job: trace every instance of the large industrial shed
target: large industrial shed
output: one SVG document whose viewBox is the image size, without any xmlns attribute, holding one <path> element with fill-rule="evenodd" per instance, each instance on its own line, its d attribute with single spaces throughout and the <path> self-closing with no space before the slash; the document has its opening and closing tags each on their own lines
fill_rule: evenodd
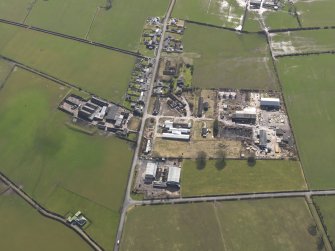
<svg viewBox="0 0 335 251">
<path fill-rule="evenodd" d="M 170 186 L 175 186 L 180 187 L 180 178 L 181 168 L 173 166 L 170 166 L 169 168 L 167 181 L 167 185 Z"/>
<path fill-rule="evenodd" d="M 281 105 L 280 103 L 280 99 L 278 98 L 261 98 L 260 103 L 260 107 L 263 109 L 279 109 Z"/>
</svg>

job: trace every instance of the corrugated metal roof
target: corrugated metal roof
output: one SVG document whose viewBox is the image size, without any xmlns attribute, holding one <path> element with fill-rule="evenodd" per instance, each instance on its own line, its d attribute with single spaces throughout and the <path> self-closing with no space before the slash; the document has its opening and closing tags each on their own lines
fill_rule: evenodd
<svg viewBox="0 0 335 251">
<path fill-rule="evenodd" d="M 167 183 L 178 183 L 179 185 L 180 179 L 181 168 L 173 166 L 170 166 L 169 169 Z"/>
</svg>

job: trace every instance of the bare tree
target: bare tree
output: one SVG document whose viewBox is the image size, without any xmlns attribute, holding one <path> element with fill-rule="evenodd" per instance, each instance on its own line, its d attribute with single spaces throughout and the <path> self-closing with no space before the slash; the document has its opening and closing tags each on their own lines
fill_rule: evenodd
<svg viewBox="0 0 335 251">
<path fill-rule="evenodd" d="M 199 151 L 201 152 L 198 152 L 198 155 L 196 160 L 197 168 L 198 169 L 200 170 L 205 168 L 207 161 L 207 153 L 203 151 Z"/>
</svg>

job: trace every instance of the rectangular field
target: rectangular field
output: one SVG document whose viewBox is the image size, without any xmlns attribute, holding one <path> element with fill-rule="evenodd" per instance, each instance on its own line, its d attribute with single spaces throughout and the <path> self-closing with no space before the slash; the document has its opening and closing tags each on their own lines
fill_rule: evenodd
<svg viewBox="0 0 335 251">
<path fill-rule="evenodd" d="M 119 210 L 122 202 L 133 152 L 132 145 L 112 136 L 94 135 L 88 135 L 69 128 L 64 124 L 72 119 L 67 115 L 57 110 L 58 103 L 70 90 L 61 86 L 25 71 L 16 68 L 0 92 L 0 148 L 1 170 L 18 184 L 30 195 L 44 206 L 65 216 L 68 213 L 74 213 L 80 209 L 91 222 L 87 230 L 106 250 L 112 249 L 119 218 Z"/>
<path fill-rule="evenodd" d="M 313 197 L 313 199 L 317 207 L 319 215 L 325 225 L 325 229 L 329 237 L 333 247 L 334 249 L 335 241 L 335 213 L 334 215 L 335 209 L 335 197 L 333 196 L 322 196 L 318 197 Z"/>
<path fill-rule="evenodd" d="M 246 4 L 244 0 L 177 0 L 172 14 L 173 17 L 215 25 L 225 27 L 240 29 L 242 28 L 242 23 L 245 10 Z"/>
<path fill-rule="evenodd" d="M 145 22 L 148 17 L 158 16 L 162 17 L 167 10 L 169 2 L 168 0 L 117 0 L 113 0 L 111 8 L 107 10 L 102 8 L 99 10 L 93 23 L 88 38 L 91 40 L 112 45 L 116 47 L 134 51 L 138 51 L 141 36 Z"/>
<path fill-rule="evenodd" d="M 1 0 L 0 3 L 0 18 L 18 22 L 23 22 L 26 17 L 31 9 L 33 8 L 34 4 L 33 5 L 34 0 Z"/>
<path fill-rule="evenodd" d="M 45 29 L 67 34 L 80 37 L 85 38 L 94 19 L 95 15 L 98 10 L 99 6 L 103 6 L 106 2 L 105 0 L 59 0 L 55 1 L 37 1 L 34 6 L 27 19 L 27 24 Z"/>
<path fill-rule="evenodd" d="M 29 251 L 43 250 L 54 251 L 68 251 L 79 250 L 88 251 L 93 249 L 87 244 L 72 230 L 58 222 L 46 218 L 40 214 L 26 202 L 13 192 L 10 190 L 0 196 L 0 213 L 1 217 L 0 221 L 1 225 L 0 231 L 1 241 L 1 250 L 22 251 L 22 250 Z"/>
<path fill-rule="evenodd" d="M 317 250 L 316 246 L 317 236 L 313 236 L 308 233 L 308 225 L 315 224 L 304 199 L 274 199 L 208 203 L 197 203 L 170 205 L 137 207 L 131 210 L 128 214 L 121 246 L 122 251 L 136 250 L 141 251 L 149 250 L 153 247 L 157 250 L 205 250 L 264 251 L 271 250 L 282 251 L 293 251 L 300 250 L 313 251 Z"/>
<path fill-rule="evenodd" d="M 46 34 L 3 24 L 0 24 L 0 35 L 6 42 L 0 49 L 0 53 L 5 56 L 58 78 L 76 85 L 83 89 L 108 99 L 111 99 L 116 102 L 121 102 L 126 91 L 135 59 L 135 57 L 113 51 Z"/>
<path fill-rule="evenodd" d="M 258 89 L 277 89 L 278 87 L 276 78 L 265 36 L 261 34 L 241 34 L 234 32 L 221 29 L 207 27 L 202 25 L 196 25 L 188 23 L 183 40 L 184 42 L 185 57 L 189 57 L 194 59 L 194 67 L 193 86 L 203 88 L 235 88 Z"/>
<path fill-rule="evenodd" d="M 252 167 L 248 166 L 247 160 L 226 160 L 225 165 L 221 165 L 220 161 L 214 160 L 207 160 L 205 167 L 199 168 L 195 160 L 185 160 L 183 163 L 181 179 L 181 194 L 185 197 L 191 196 L 212 195 L 244 193 L 261 192 L 280 191 L 299 190 L 307 189 L 303 176 L 301 167 L 299 161 L 271 160 L 260 160 L 256 161 L 256 165 Z"/>
<path fill-rule="evenodd" d="M 303 27 L 315 27 L 334 26 L 334 18 L 335 6 L 333 0 L 294 0 L 294 5 L 296 6 L 299 17 L 302 23 Z"/>
<path fill-rule="evenodd" d="M 318 52 L 335 50 L 335 30 L 331 29 L 327 30 L 321 29 L 323 30 L 316 30 L 294 31 L 278 33 L 271 33 L 271 43 L 272 49 L 275 55 L 285 54 L 292 53 L 299 53 Z"/>
<path fill-rule="evenodd" d="M 281 9 L 276 11 L 270 10 L 272 11 L 267 11 L 263 14 L 265 23 L 268 29 L 276 29 L 295 28 L 299 28 L 299 24 L 297 18 L 293 13 L 294 9 L 293 5 L 288 4 L 287 2 L 283 9 Z"/>
<path fill-rule="evenodd" d="M 335 158 L 333 147 L 335 140 L 335 113 L 333 108 L 335 104 L 334 94 L 335 96 L 335 78 L 334 71 L 335 59 L 334 55 L 321 55 L 317 56 L 308 56 L 283 58 L 278 61 L 278 67 L 288 111 L 295 135 L 300 156 L 310 189 L 330 189 L 335 187 L 335 170 L 333 165 Z"/>
</svg>

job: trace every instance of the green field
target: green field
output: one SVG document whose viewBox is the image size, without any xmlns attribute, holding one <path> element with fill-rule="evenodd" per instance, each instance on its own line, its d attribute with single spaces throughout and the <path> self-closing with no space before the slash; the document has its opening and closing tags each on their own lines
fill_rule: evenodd
<svg viewBox="0 0 335 251">
<path fill-rule="evenodd" d="M 0 35 L 1 39 L 0 46 L 0 54 L 37 69 L 65 81 L 70 82 L 84 89 L 106 98 L 111 99 L 116 102 L 121 102 L 126 91 L 131 72 L 135 61 L 134 57 L 124 54 L 108 50 L 45 34 L 4 24 L 0 24 Z"/>
<path fill-rule="evenodd" d="M 119 211 L 123 198 L 133 151 L 128 143 L 111 136 L 92 136 L 70 129 L 64 124 L 71 119 L 68 115 L 57 110 L 58 102 L 70 91 L 54 83 L 22 70 L 16 69 L 0 92 L 0 145 L 1 170 L 44 206 L 65 216 L 69 212 L 75 213 L 78 209 L 82 211 L 91 223 L 87 230 L 97 242 L 104 246 L 108 251 L 112 248 L 119 217 Z"/>
<path fill-rule="evenodd" d="M 319 210 L 320 217 L 325 225 L 327 234 L 330 238 L 330 243 L 331 241 L 333 248 L 335 244 L 335 197 L 333 196 L 321 196 L 319 197 L 313 197 L 313 199 Z"/>
<path fill-rule="evenodd" d="M 50 30 L 85 38 L 97 10 L 99 6 L 104 6 L 106 0 L 80 0 L 80 4 L 77 0 L 58 0 L 56 1 L 37 1 L 27 19 L 27 24 Z"/>
<path fill-rule="evenodd" d="M 294 251 L 298 250 L 311 251 L 316 251 L 316 237 L 309 234 L 307 230 L 308 226 L 314 222 L 304 199 L 270 199 L 268 200 L 259 200 L 234 202 L 202 203 L 138 207 L 128 212 L 125 230 L 121 244 L 121 251 L 135 250 L 142 251 L 151 250 L 154 246 L 156 250 L 205 250 L 264 251 L 273 250 Z"/>
<path fill-rule="evenodd" d="M 220 26 L 232 28 L 236 28 L 242 25 L 243 16 L 245 11 L 245 4 L 243 1 L 229 0 L 222 0 L 218 1 L 208 0 L 177 0 L 173 12 L 171 16 L 183 19 L 205 23 L 212 24 Z M 237 3 L 241 1 L 241 5 Z"/>
<path fill-rule="evenodd" d="M 262 30 L 260 23 L 258 14 L 257 13 L 252 11 L 248 11 L 246 15 L 246 16 L 243 27 L 243 31 L 253 32 L 257 32 Z"/>
<path fill-rule="evenodd" d="M 91 40 L 113 45 L 113 46 L 133 51 L 137 51 L 140 43 L 140 39 L 146 19 L 153 16 L 163 16 L 168 8 L 169 0 L 112 0 L 112 8 L 108 10 L 100 9 L 95 19 L 88 37 Z"/>
<path fill-rule="evenodd" d="M 184 44 L 185 56 L 190 57 L 194 59 L 194 69 L 193 84 L 195 87 L 212 88 L 222 88 L 226 87 L 231 88 L 268 89 L 277 89 L 278 87 L 265 36 L 257 34 L 241 34 L 226 30 L 191 24 L 188 23 L 183 40 Z"/>
<path fill-rule="evenodd" d="M 276 29 L 295 28 L 299 28 L 299 24 L 296 17 L 292 14 L 290 14 L 289 10 L 290 6 L 286 6 L 282 9 L 277 11 L 268 11 L 263 14 L 266 26 L 270 29 Z"/>
<path fill-rule="evenodd" d="M 208 160 L 204 169 L 198 169 L 197 166 L 196 161 L 189 160 L 185 160 L 182 167 L 181 184 L 181 188 L 182 196 L 212 195 L 257 192 L 277 191 L 296 190 L 303 190 L 307 188 L 304 180 L 299 162 L 295 161 L 275 161 L 268 160 L 264 161 L 258 160 L 255 166 L 249 167 L 246 160 L 227 160 L 225 168 L 216 168 L 216 160 Z"/>
<path fill-rule="evenodd" d="M 14 66 L 8 63 L 3 60 L 0 59 L 0 89 L 1 89 L 10 73 L 13 67 Z"/>
<path fill-rule="evenodd" d="M 321 55 L 319 56 L 297 57 L 283 58 L 278 61 L 278 66 L 280 78 L 283 85 L 283 89 L 286 103 L 295 135 L 300 156 L 302 163 L 310 188 L 315 189 L 322 189 L 335 188 L 335 171 L 333 163 L 335 163 L 335 157 L 333 149 L 335 138 L 334 130 L 335 126 L 335 116 L 334 109 L 335 101 L 334 97 L 335 93 L 335 78 L 334 71 L 335 59 L 334 55 Z"/>
<path fill-rule="evenodd" d="M 34 0 L 1 0 L 0 3 L 0 18 L 18 22 L 23 22 L 33 5 Z"/>
<path fill-rule="evenodd" d="M 74 231 L 55 221 L 45 218 L 23 200 L 14 193 L 10 194 L 6 194 L 0 195 L 0 222 L 1 226 L 0 231 L 1 250 L 20 251 L 24 250 L 29 251 L 43 250 L 54 251 L 71 251 L 78 250 L 85 251 L 92 250 Z"/>
<path fill-rule="evenodd" d="M 279 33 L 271 33 L 271 43 L 272 49 L 275 55 L 281 54 L 292 53 L 296 53 L 317 52 L 324 51 L 335 50 L 335 30 L 332 29 L 328 30 L 312 30 L 298 31 L 294 31 Z"/>
<path fill-rule="evenodd" d="M 323 0 L 319 1 L 315 0 L 298 0 L 294 5 L 296 6 L 300 19 L 302 23 L 303 27 L 314 27 L 333 26 L 335 25 L 335 21 L 334 17 L 335 7 L 333 0 Z"/>
</svg>

